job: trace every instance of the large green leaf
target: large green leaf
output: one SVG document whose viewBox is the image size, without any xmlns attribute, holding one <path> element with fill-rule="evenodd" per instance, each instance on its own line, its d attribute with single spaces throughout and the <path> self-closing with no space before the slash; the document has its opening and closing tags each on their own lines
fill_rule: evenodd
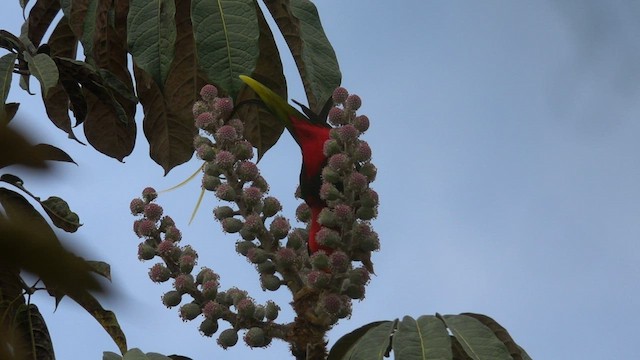
<svg viewBox="0 0 640 360">
<path fill-rule="evenodd" d="M 351 352 L 351 351 L 361 338 L 371 329 L 383 324 L 389 323 L 389 321 L 379 321 L 375 322 L 372 322 L 354 330 L 338 339 L 330 351 L 327 360 L 334 360 L 347 359 L 346 355 Z"/>
<path fill-rule="evenodd" d="M 493 331 L 476 319 L 472 317 L 464 315 L 445 315 L 439 317 L 451 331 L 453 335 L 458 341 L 468 355 L 474 360 L 513 360 L 505 345 L 497 338 Z"/>
<path fill-rule="evenodd" d="M 58 84 L 59 76 L 59 72 L 55 62 L 51 58 L 50 56 L 43 53 L 37 54 L 33 57 L 27 53 L 23 53 L 27 62 L 30 73 L 40 81 L 43 95 L 46 97 L 49 91 Z"/>
<path fill-rule="evenodd" d="M 397 324 L 397 320 L 395 321 L 386 321 L 370 328 L 356 341 L 342 357 L 337 357 L 334 359 L 367 360 L 382 360 L 385 355 L 390 351 L 390 346 L 391 336 Z"/>
<path fill-rule="evenodd" d="M 0 58 L 0 122 L 0 126 L 2 126 L 9 121 L 7 113 L 5 107 L 5 103 L 10 89 L 12 77 L 12 73 L 16 59 L 17 59 L 17 54 L 10 53 L 5 55 Z"/>
<path fill-rule="evenodd" d="M 257 150 L 259 161 L 266 152 L 278 141 L 284 130 L 284 124 L 260 104 L 257 96 L 248 86 L 244 86 L 238 95 L 237 102 L 238 106 L 238 114 L 244 123 L 244 136 Z M 259 43 L 260 53 L 254 70 L 251 77 L 264 84 L 281 97 L 287 99 L 287 87 L 279 52 L 270 28 L 258 4 L 255 4 L 260 32 Z"/>
<path fill-rule="evenodd" d="M 483 324 L 493 331 L 496 337 L 506 346 L 514 360 L 524 360 L 528 355 L 518 346 L 510 335 L 505 328 L 496 321 L 490 317 L 482 314 L 470 313 L 464 313 L 460 314 L 472 317 L 478 320 Z"/>
<path fill-rule="evenodd" d="M 396 332 L 393 337 L 393 348 L 395 360 L 416 360 L 420 359 L 429 360 L 448 360 L 452 359 L 451 344 L 449 339 L 449 335 L 442 321 L 434 316 L 421 316 L 416 320 L 406 315 L 399 324 Z"/>
<path fill-rule="evenodd" d="M 197 98 L 200 90 L 207 82 L 198 68 L 190 14 L 191 4 L 189 0 L 182 0 L 176 4 L 176 47 L 181 50 L 176 53 L 164 86 L 164 91 L 151 80 L 149 75 L 137 68 L 134 69 L 138 93 L 145 112 L 145 117 L 143 123 L 143 129 L 150 145 L 150 155 L 152 159 L 164 168 L 166 174 L 174 167 L 187 161 L 193 156 L 193 138 L 197 132 L 194 123 L 192 109 L 193 103 Z"/>
<path fill-rule="evenodd" d="M 254 0 L 192 0 L 192 9 L 191 13 L 197 52 L 200 67 L 204 70 L 208 78 L 233 98 L 237 96 L 243 84 L 238 76 L 251 74 L 254 70 L 259 53 L 259 38 L 260 32 L 255 9 Z"/>
<path fill-rule="evenodd" d="M 168 74 L 174 56 L 176 33 L 175 14 L 176 10 L 174 0 L 131 0 L 127 23 L 127 42 L 135 64 L 149 74 L 158 86 L 162 89 Z"/>
<path fill-rule="evenodd" d="M 15 316 L 15 327 L 22 337 L 29 342 L 29 347 L 25 349 L 29 354 L 28 358 L 35 359 L 51 360 L 55 359 L 53 346 L 47 326 L 45 321 L 37 306 L 33 304 L 22 304 Z M 18 359 L 21 357 L 11 357 L 11 359 Z"/>
<path fill-rule="evenodd" d="M 310 109 L 316 113 L 320 112 L 326 101 L 331 95 L 334 89 L 340 85 L 341 75 L 335 52 L 325 34 L 315 5 L 310 0 L 279 0 L 265 2 L 282 33 L 292 53 L 302 79 Z"/>
</svg>

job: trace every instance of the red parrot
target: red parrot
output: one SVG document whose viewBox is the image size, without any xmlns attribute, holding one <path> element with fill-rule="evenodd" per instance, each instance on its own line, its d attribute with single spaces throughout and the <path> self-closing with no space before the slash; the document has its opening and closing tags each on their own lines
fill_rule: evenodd
<svg viewBox="0 0 640 360">
<path fill-rule="evenodd" d="M 320 198 L 319 194 L 322 183 L 321 174 L 327 163 L 327 158 L 324 154 L 323 148 L 325 141 L 329 139 L 331 127 L 326 121 L 326 117 L 313 114 L 309 109 L 298 103 L 307 115 L 302 113 L 290 105 L 283 99 L 267 87 L 250 77 L 241 75 L 240 78 L 250 87 L 254 90 L 266 106 L 285 126 L 302 150 L 302 166 L 300 176 L 300 189 L 301 197 L 309 207 L 311 212 L 311 225 L 309 231 L 308 248 L 310 255 L 321 249 L 331 254 L 332 249 L 319 245 L 316 240 L 316 236 L 320 228 L 318 218 L 321 211 L 326 206 L 326 202 Z M 329 106 L 325 105 L 322 113 L 326 114 Z M 331 105 L 330 100 L 327 105 Z"/>
</svg>

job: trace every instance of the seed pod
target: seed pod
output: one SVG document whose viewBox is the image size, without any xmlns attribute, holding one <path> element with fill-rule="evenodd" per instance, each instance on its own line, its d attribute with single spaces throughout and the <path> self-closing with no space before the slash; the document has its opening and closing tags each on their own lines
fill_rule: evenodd
<svg viewBox="0 0 640 360">
<path fill-rule="evenodd" d="M 162 300 L 163 304 L 169 308 L 179 305 L 182 299 L 182 295 L 180 292 L 172 290 L 166 293 L 162 296 Z"/>
<path fill-rule="evenodd" d="M 217 341 L 220 346 L 224 349 L 226 349 L 233 346 L 237 344 L 238 339 L 238 335 L 236 330 L 234 329 L 227 329 L 223 331 L 222 331 L 219 336 Z"/>
<path fill-rule="evenodd" d="M 184 304 L 180 309 L 180 317 L 181 317 L 183 321 L 189 321 L 194 319 L 201 314 L 201 310 L 200 306 L 196 303 L 191 302 L 193 303 Z"/>
<path fill-rule="evenodd" d="M 208 318 L 205 318 L 200 325 L 199 330 L 204 336 L 211 337 L 218 329 L 218 324 L 217 320 L 212 319 Z"/>
</svg>

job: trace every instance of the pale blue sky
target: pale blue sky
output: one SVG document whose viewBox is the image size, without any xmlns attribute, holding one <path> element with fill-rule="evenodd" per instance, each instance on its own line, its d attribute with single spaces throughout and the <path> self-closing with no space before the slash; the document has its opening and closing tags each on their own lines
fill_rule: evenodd
<svg viewBox="0 0 640 360">
<path fill-rule="evenodd" d="M 365 301 L 355 304 L 352 319 L 340 323 L 330 334 L 330 343 L 354 328 L 375 320 L 439 313 L 479 312 L 495 318 L 534 359 L 628 359 L 636 357 L 638 309 L 640 290 L 640 72 L 640 5 L 632 1 L 398 1 L 331 0 L 317 3 L 326 31 L 336 50 L 343 73 L 343 86 L 363 97 L 362 111 L 373 123 L 365 138 L 372 146 L 379 175 L 373 186 L 380 194 L 381 208 L 374 226 L 380 235 L 383 250 L 372 257 L 379 275 L 372 280 Z M 161 304 L 160 297 L 170 286 L 151 284 L 146 271 L 154 262 L 142 263 L 136 259 L 137 239 L 132 232 L 128 204 L 146 185 L 162 189 L 178 183 L 199 166 L 194 160 L 162 178 L 162 169 L 150 161 L 142 130 L 135 152 L 121 164 L 68 140 L 47 121 L 38 97 L 27 97 L 15 84 L 9 100 L 23 102 L 20 112 L 31 120 L 25 127 L 39 141 L 53 143 L 69 152 L 80 166 L 61 165 L 54 178 L 43 182 L 25 174 L 26 186 L 41 196 L 57 195 L 66 198 L 85 224 L 72 240 L 92 258 L 109 262 L 121 299 L 104 304 L 118 315 L 131 347 L 168 354 L 177 353 L 197 359 L 253 358 L 282 359 L 289 355 L 285 345 L 275 341 L 269 350 L 249 350 L 240 345 L 227 351 L 197 333 L 197 323 L 184 323 Z M 241 286 L 260 302 L 272 298 L 287 308 L 288 292 L 262 293 L 252 266 L 233 252 L 234 237 L 223 235 L 209 214 L 216 200 L 208 196 L 192 226 L 186 225 L 199 190 L 197 180 L 182 189 L 160 196 L 159 202 L 181 227 L 185 241 L 199 250 L 200 262 L 222 274 L 222 287 Z M 59 359 L 99 359 L 103 350 L 116 351 L 116 347 L 94 320 L 67 299 L 54 314 L 52 301 L 41 295 L 35 298 L 47 321 Z M 296 203 L 292 196 L 297 180 L 299 155 L 295 143 L 287 136 L 261 161 L 261 168 L 271 185 L 271 194 L 285 201 L 285 215 L 292 216 Z M 18 0 L 3 5 L 0 26 L 17 33 L 21 24 Z M 291 63 L 287 61 L 292 98 L 304 99 Z M 290 310 L 280 318 L 291 319 Z"/>
</svg>

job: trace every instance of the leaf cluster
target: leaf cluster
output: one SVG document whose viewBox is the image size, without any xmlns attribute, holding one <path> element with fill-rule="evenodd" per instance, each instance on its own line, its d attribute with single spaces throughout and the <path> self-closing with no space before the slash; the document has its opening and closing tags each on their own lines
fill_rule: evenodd
<svg viewBox="0 0 640 360">
<path fill-rule="evenodd" d="M 226 95 L 245 105 L 240 111 L 245 122 L 245 136 L 258 150 L 259 158 L 277 141 L 283 131 L 282 123 L 255 103 L 255 94 L 239 80 L 238 75 L 250 75 L 271 87 L 277 93 L 286 99 L 287 89 L 278 47 L 266 18 L 256 0 L 117 0 L 37 0 L 20 2 L 27 17 L 19 37 L 4 30 L 0 30 L 0 46 L 9 52 L 0 59 L 0 116 L 15 113 L 19 104 L 5 104 L 11 84 L 11 73 L 20 74 L 20 86 L 30 92 L 29 77 L 34 76 L 40 82 L 42 98 L 50 120 L 71 138 L 79 141 L 73 129 L 82 123 L 86 140 L 97 150 L 120 161 L 133 151 L 136 135 L 135 115 L 137 102 L 141 103 L 144 111 L 143 129 L 150 146 L 150 157 L 167 171 L 191 159 L 193 152 L 192 138 L 197 132 L 192 120 L 191 106 L 204 83 L 213 83 Z M 340 83 L 341 76 L 335 54 L 323 31 L 315 5 L 307 0 L 278 0 L 263 2 L 292 52 L 303 82 L 310 109 L 317 111 Z M 45 39 L 45 34 L 51 30 L 51 35 Z"/>
</svg>

